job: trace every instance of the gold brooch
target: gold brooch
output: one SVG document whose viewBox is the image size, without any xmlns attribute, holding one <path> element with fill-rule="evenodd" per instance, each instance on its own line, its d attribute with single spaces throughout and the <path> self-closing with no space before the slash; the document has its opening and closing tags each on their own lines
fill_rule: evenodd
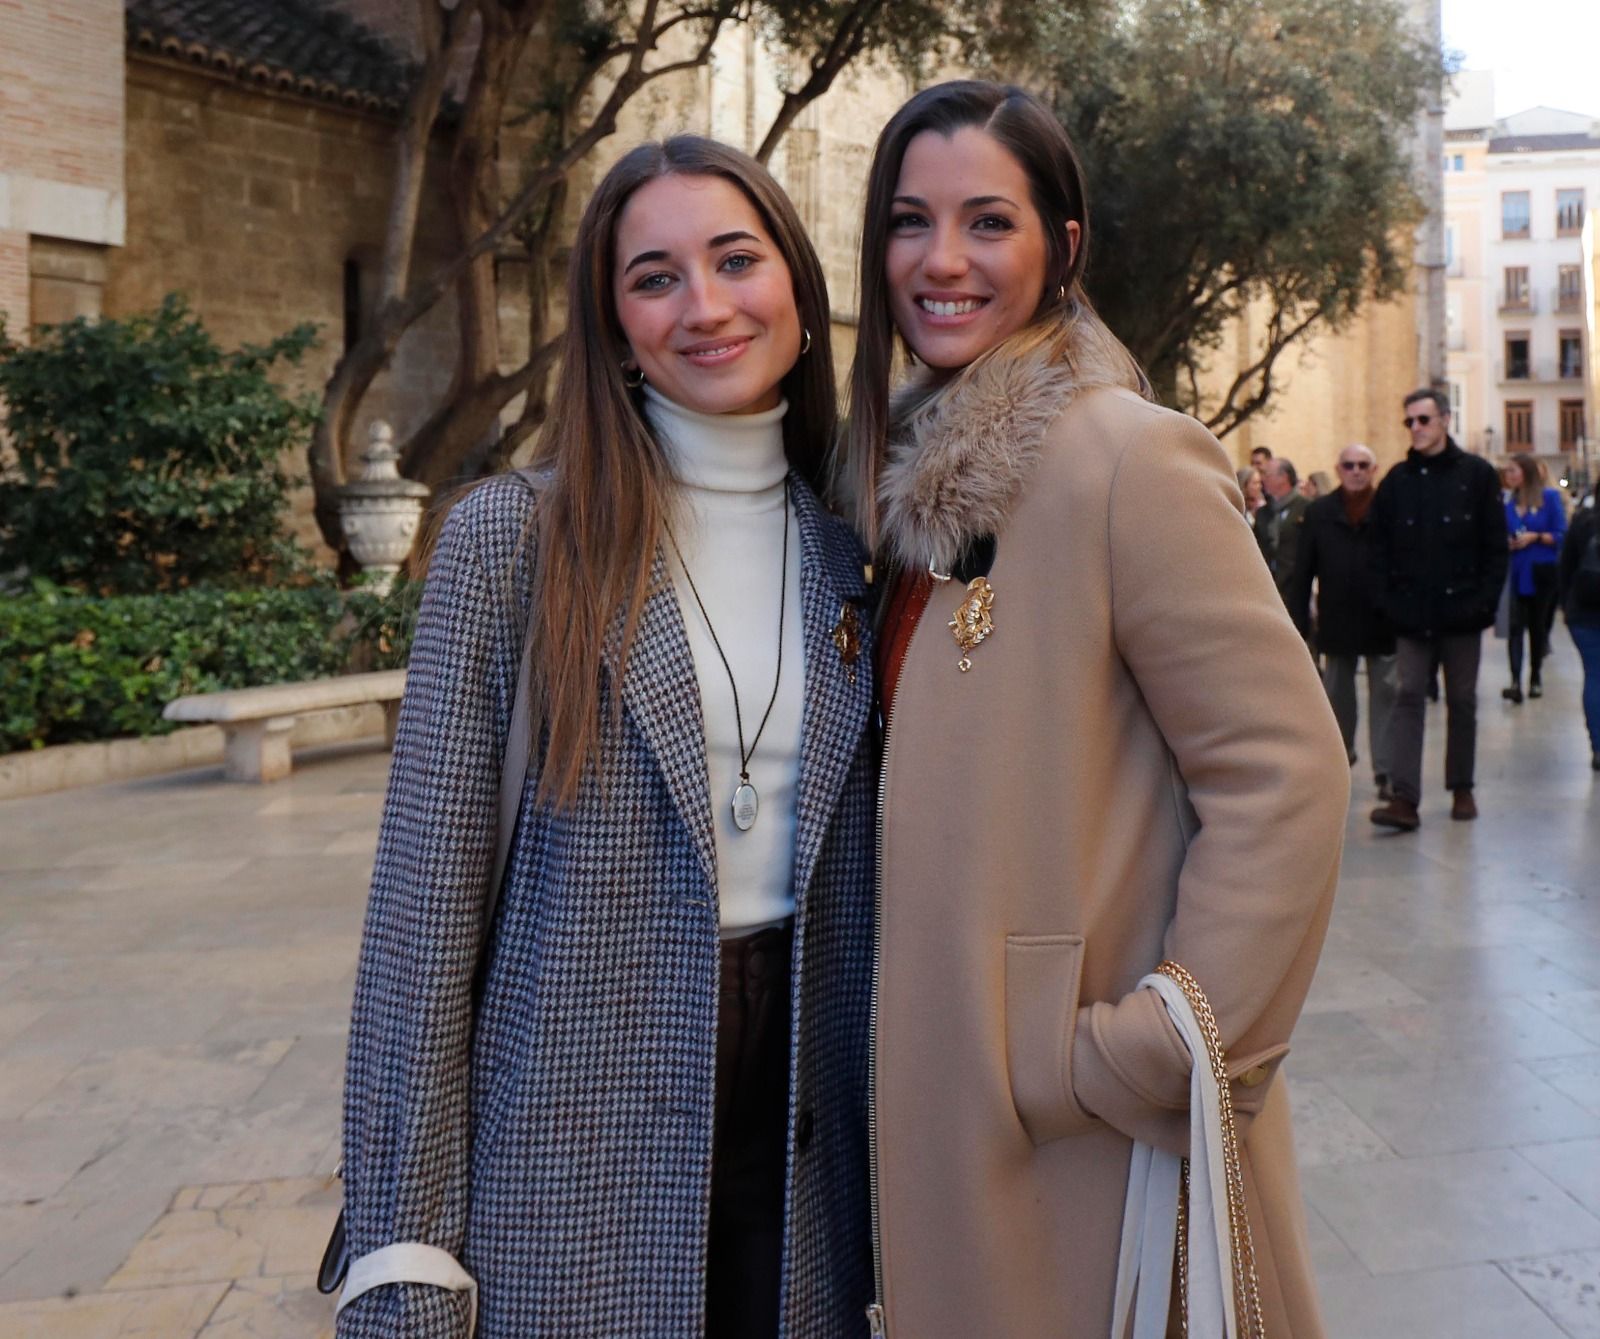
<svg viewBox="0 0 1600 1339">
<path fill-rule="evenodd" d="M 952 631 L 958 646 L 963 654 L 958 663 L 959 670 L 964 673 L 971 669 L 970 652 L 992 635 L 995 627 L 991 612 L 995 597 L 993 589 L 985 577 L 979 576 L 968 583 L 966 596 L 947 625 Z"/>
<path fill-rule="evenodd" d="M 845 667 L 849 683 L 853 686 L 856 678 L 855 664 L 861 653 L 861 628 L 859 615 L 854 605 L 847 602 L 842 605 L 839 618 L 830 635 Z"/>
</svg>

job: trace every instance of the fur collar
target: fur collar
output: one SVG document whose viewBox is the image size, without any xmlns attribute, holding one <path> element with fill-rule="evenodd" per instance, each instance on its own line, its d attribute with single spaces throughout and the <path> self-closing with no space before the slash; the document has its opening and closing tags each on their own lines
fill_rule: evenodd
<svg viewBox="0 0 1600 1339">
<path fill-rule="evenodd" d="M 1141 390 L 1136 367 L 1123 348 L 1097 321 L 1080 323 L 1063 354 L 1058 343 L 1013 354 L 1002 346 L 944 387 L 934 386 L 924 370 L 896 395 L 891 407 L 889 438 L 878 485 L 882 540 L 889 559 L 907 570 L 949 572 L 972 539 L 999 533 L 1038 459 L 1048 430 L 1077 393 L 1109 385 Z"/>
</svg>

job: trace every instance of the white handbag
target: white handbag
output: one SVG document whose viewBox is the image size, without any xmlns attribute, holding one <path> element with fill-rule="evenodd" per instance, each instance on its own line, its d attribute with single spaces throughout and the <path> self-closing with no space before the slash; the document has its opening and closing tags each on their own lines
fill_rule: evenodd
<svg viewBox="0 0 1600 1339">
<path fill-rule="evenodd" d="M 1216 1020 L 1197 981 L 1177 963 L 1166 961 L 1138 984 L 1157 991 L 1192 1056 L 1189 1160 L 1135 1141 L 1121 1236 L 1111 1339 L 1164 1339 L 1171 1302 L 1172 1262 L 1176 1252 L 1187 1339 L 1266 1339 L 1226 1064 Z"/>
</svg>

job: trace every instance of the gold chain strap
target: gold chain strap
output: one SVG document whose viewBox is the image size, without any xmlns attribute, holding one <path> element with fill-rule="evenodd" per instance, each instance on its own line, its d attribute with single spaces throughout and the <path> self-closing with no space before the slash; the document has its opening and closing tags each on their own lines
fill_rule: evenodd
<svg viewBox="0 0 1600 1339">
<path fill-rule="evenodd" d="M 1205 1039 L 1208 1057 L 1219 1091 L 1236 1317 L 1241 1328 L 1241 1339 L 1266 1339 L 1255 1258 L 1247 1211 L 1229 1078 L 1220 1033 L 1207 998 L 1195 978 L 1178 963 L 1166 959 L 1155 970 L 1173 981 L 1182 991 L 1192 1007 Z M 1183 1305 L 1183 1334 L 1188 1334 L 1187 1297 L 1187 1249 L 1190 1164 L 1185 1158 L 1182 1169 L 1182 1187 L 1179 1204 L 1177 1244 L 1179 1284 Z"/>
</svg>

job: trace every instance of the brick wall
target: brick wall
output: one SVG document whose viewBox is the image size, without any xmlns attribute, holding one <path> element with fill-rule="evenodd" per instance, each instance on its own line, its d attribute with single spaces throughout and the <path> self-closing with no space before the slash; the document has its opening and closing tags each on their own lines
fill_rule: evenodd
<svg viewBox="0 0 1600 1339">
<path fill-rule="evenodd" d="M 24 233 L 13 231 L 0 231 L 0 314 L 6 317 L 8 334 L 25 342 L 29 321 L 28 280 L 28 236 Z"/>
<path fill-rule="evenodd" d="M 344 347 L 345 264 L 354 257 L 373 280 L 384 233 L 390 176 L 389 123 L 361 115 L 264 94 L 225 80 L 132 55 L 127 66 L 127 245 L 110 253 L 104 311 L 113 317 L 151 308 L 169 291 L 182 291 L 209 330 L 226 347 L 263 342 L 305 320 L 319 325 L 322 343 L 288 381 L 295 392 L 319 393 Z M 402 437 L 421 423 L 447 385 L 454 363 L 455 331 L 448 299 L 404 338 L 390 368 L 367 397 L 351 445 L 363 450 L 370 418 L 386 417 Z M 448 233 L 449 223 L 439 214 L 424 220 L 419 260 L 425 266 L 438 252 L 428 242 Z M 297 500 L 295 530 L 315 546 L 308 496 Z"/>
<path fill-rule="evenodd" d="M 122 174 L 124 10 L 120 0 L 0 0 L 0 172 L 70 185 L 120 191 Z"/>
</svg>

